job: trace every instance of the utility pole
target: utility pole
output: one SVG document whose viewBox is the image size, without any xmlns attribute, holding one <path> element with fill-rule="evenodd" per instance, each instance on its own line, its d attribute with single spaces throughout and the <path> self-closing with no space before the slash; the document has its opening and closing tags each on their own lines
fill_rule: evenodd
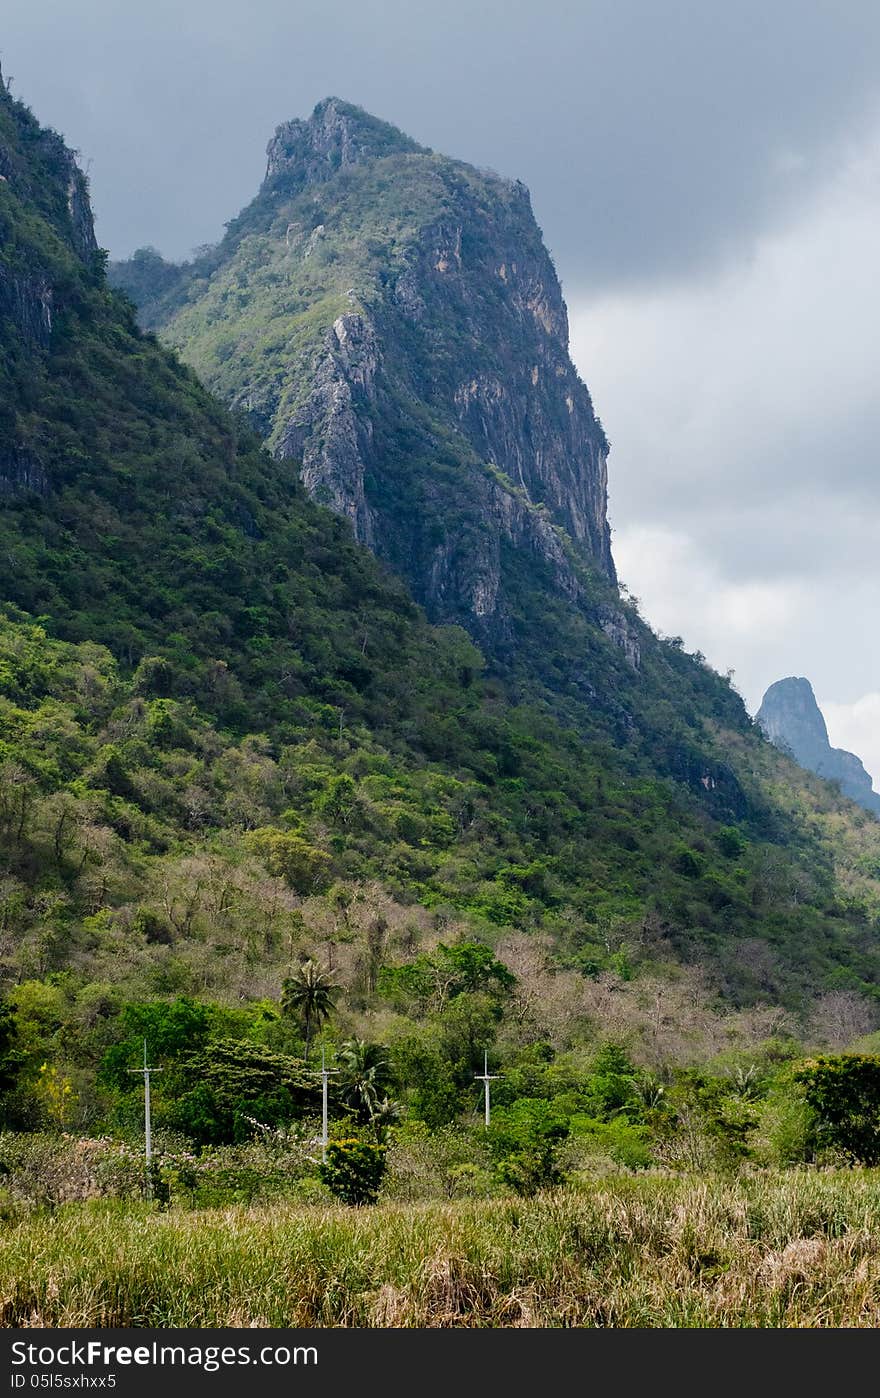
<svg viewBox="0 0 880 1398">
<path fill-rule="evenodd" d="M 497 1079 L 500 1075 L 490 1075 L 488 1072 L 488 1054 L 486 1050 L 484 1053 L 484 1073 L 475 1075 L 476 1080 L 483 1082 L 484 1086 L 485 1110 L 485 1127 L 488 1129 L 490 1125 L 490 1082 Z"/>
<path fill-rule="evenodd" d="M 328 1083 L 330 1074 L 339 1070 L 327 1069 L 325 1061 L 325 1050 L 322 1045 L 322 1066 L 321 1070 L 322 1088 L 322 1162 L 326 1162 L 328 1139 Z"/>
<path fill-rule="evenodd" d="M 143 1068 L 128 1070 L 129 1072 L 142 1075 L 144 1080 L 145 1122 L 145 1157 L 147 1170 L 148 1188 L 149 1186 L 149 1172 L 152 1155 L 150 1079 L 152 1074 L 161 1071 L 161 1069 L 148 1066 L 147 1049 L 147 1042 L 146 1037 L 143 1042 Z"/>
</svg>

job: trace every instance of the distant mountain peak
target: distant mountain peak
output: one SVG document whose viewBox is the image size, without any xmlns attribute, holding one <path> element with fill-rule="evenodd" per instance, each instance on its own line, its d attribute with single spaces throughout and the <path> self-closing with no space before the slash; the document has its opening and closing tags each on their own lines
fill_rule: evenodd
<svg viewBox="0 0 880 1398">
<path fill-rule="evenodd" d="M 871 777 L 855 754 L 831 746 L 826 724 L 809 680 L 803 677 L 788 677 L 774 683 L 768 688 L 756 717 L 761 728 L 774 745 L 790 753 L 801 766 L 828 780 L 836 781 L 845 795 L 880 816 L 880 796 L 874 791 Z"/>
<path fill-rule="evenodd" d="M 427 153 L 426 149 L 391 124 L 373 116 L 362 108 L 334 96 L 330 96 L 317 103 L 309 119 L 296 119 L 280 124 L 267 148 L 266 185 L 299 186 L 331 179 L 339 170 L 388 156 L 405 153 Z"/>
<path fill-rule="evenodd" d="M 818 705 L 811 682 L 807 678 L 791 676 L 776 681 L 766 690 L 757 718 L 772 740 L 775 727 L 782 721 L 788 733 L 796 736 L 800 743 L 814 741 L 830 748 L 830 742 L 824 717 Z"/>
</svg>

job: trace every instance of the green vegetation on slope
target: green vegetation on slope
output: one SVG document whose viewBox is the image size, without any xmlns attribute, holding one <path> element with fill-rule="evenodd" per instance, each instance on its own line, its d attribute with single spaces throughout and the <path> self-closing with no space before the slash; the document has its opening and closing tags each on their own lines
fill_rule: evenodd
<svg viewBox="0 0 880 1398">
<path fill-rule="evenodd" d="M 97 1126 L 113 1118 L 102 1065 L 107 1051 L 130 1040 L 131 1016 L 149 999 L 208 1001 L 209 1037 L 296 1057 L 306 1046 L 301 1027 L 278 1009 L 282 982 L 300 960 L 315 956 L 340 985 L 330 1037 L 410 1042 L 399 1082 L 447 1097 L 418 1108 L 440 1122 L 456 1116 L 487 1043 L 513 1068 L 536 1041 L 573 1052 L 613 1032 L 658 1059 L 705 1056 L 713 1033 L 672 1046 L 665 1025 L 705 1020 L 740 1043 L 768 1038 L 767 1021 L 736 1019 L 746 1006 L 774 1001 L 797 1011 L 819 990 L 876 994 L 880 973 L 876 944 L 880 827 L 795 770 L 754 735 L 731 687 L 675 645 L 646 640 L 640 674 L 603 633 L 523 570 L 509 574 L 523 635 L 554 637 L 541 680 L 527 666 L 487 678 L 479 652 L 458 628 L 431 628 L 401 585 L 353 541 L 346 525 L 307 500 L 291 469 L 276 464 L 104 285 L 102 263 L 68 205 L 69 156 L 22 106 L 0 92 L 0 311 L 2 315 L 0 577 L 0 936 L 10 1019 L 6 1065 L 16 1090 L 4 1107 L 15 1124 Z M 489 946 L 515 979 L 443 990 L 448 946 Z"/>
</svg>

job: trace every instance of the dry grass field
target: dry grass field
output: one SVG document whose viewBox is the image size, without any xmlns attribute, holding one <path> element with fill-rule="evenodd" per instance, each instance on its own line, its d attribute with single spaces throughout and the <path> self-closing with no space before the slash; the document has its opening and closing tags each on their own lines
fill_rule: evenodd
<svg viewBox="0 0 880 1398">
<path fill-rule="evenodd" d="M 880 1325 L 880 1171 L 804 1172 L 738 1178 L 623 1177 L 533 1198 L 349 1209 L 302 1206 L 159 1212 L 148 1205 L 72 1204 L 5 1224 L 0 1244 L 0 1317 L 4 1326 L 257 1327 L 872 1327 Z"/>
</svg>

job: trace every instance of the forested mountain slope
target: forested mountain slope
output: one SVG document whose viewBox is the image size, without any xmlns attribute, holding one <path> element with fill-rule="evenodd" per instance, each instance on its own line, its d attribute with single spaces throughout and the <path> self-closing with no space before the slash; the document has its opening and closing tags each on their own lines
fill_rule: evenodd
<svg viewBox="0 0 880 1398">
<path fill-rule="evenodd" d="M 247 1007 L 249 1029 L 276 1014 L 281 977 L 306 953 L 334 966 L 347 1025 L 391 1034 L 428 1013 L 395 973 L 455 939 L 494 946 L 524 987 L 518 1010 L 503 1021 L 515 1038 L 569 1040 L 604 1034 L 607 1002 L 698 968 L 702 1000 L 800 1004 L 829 985 L 872 991 L 880 982 L 877 946 L 880 849 L 876 823 L 796 768 L 756 734 L 731 686 L 673 643 L 658 641 L 616 590 L 601 531 L 574 544 L 556 533 L 568 582 L 562 587 L 552 554 L 502 537 L 504 624 L 485 628 L 489 664 L 461 628 L 430 625 L 402 582 L 353 537 L 349 521 L 310 500 L 293 466 L 280 465 L 169 350 L 137 328 L 130 303 L 107 288 L 82 178 L 61 140 L 0 90 L 0 626 L 0 929 L 4 986 L 34 1032 L 33 1072 L 48 1042 L 83 1064 L 118 1034 L 123 1000 L 184 994 Z M 426 489 L 437 463 L 422 456 L 428 437 L 401 434 L 385 444 L 403 471 L 413 451 Z M 491 999 L 453 1032 L 475 1052 L 502 1013 Z M 529 657 L 541 637 L 541 665 Z"/>
</svg>

